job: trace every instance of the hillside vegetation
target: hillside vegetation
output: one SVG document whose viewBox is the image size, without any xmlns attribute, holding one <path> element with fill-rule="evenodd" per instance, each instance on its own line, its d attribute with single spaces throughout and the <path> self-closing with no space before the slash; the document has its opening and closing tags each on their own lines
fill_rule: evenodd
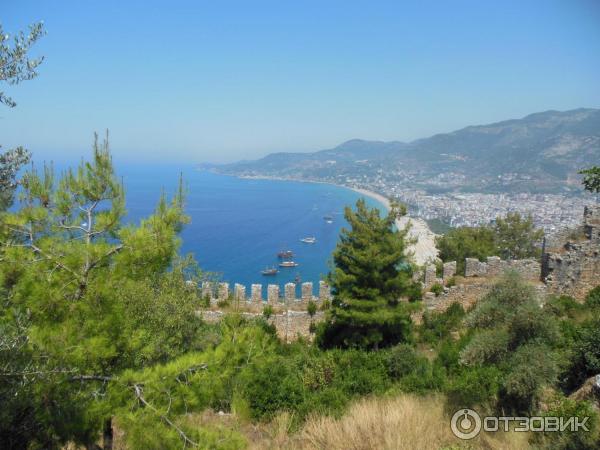
<svg viewBox="0 0 600 450">
<path fill-rule="evenodd" d="M 56 179 L 50 167 L 24 174 L 19 206 L 1 214 L 0 308 L 0 440 L 3 448 L 59 448 L 67 444 L 110 449 L 115 441 L 127 449 L 206 448 L 244 448 L 259 442 L 249 429 L 266 430 L 285 424 L 281 439 L 300 448 L 393 448 L 455 445 L 443 425 L 456 409 L 470 407 L 489 414 L 552 414 L 590 418 L 589 433 L 558 433 L 527 436 L 528 443 L 543 448 L 596 448 L 598 444 L 598 416 L 589 400 L 568 398 L 587 378 L 600 372 L 598 288 L 591 292 L 583 305 L 567 297 L 552 298 L 542 308 L 535 290 L 515 274 L 507 274 L 468 312 L 456 303 L 443 313 L 425 313 L 421 325 L 412 324 L 409 312 L 421 310 L 420 291 L 412 281 L 413 268 L 404 255 L 406 231 L 391 228 L 403 208 L 395 207 L 385 216 L 361 202 L 345 211 L 351 227 L 343 232 L 335 253 L 331 277 L 334 299 L 313 344 L 301 339 L 289 345 L 280 341 L 267 316 L 248 320 L 232 312 L 217 324 L 206 324 L 197 313 L 204 305 L 199 286 L 204 276 L 191 258 L 179 258 L 179 233 L 186 222 L 183 182 L 171 200 L 162 197 L 153 214 L 136 225 L 125 225 L 123 188 L 114 170 L 107 141 L 95 141 L 92 159 Z M 499 434 L 471 442 L 486 449 L 525 445 L 525 437 Z"/>
</svg>

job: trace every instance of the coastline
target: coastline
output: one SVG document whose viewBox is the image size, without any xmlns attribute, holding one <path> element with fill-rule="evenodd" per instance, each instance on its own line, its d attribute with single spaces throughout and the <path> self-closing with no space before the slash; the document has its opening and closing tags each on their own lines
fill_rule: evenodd
<svg viewBox="0 0 600 450">
<path fill-rule="evenodd" d="M 419 265 L 423 265 L 434 261 L 438 256 L 439 252 L 435 246 L 435 239 L 437 235 L 430 230 L 428 224 L 422 219 L 405 216 L 396 220 L 396 227 L 401 230 L 408 225 L 410 225 L 408 236 L 417 242 L 409 246 L 409 250 L 413 252 L 414 262 Z M 327 184 L 333 186 L 340 187 L 352 190 L 366 197 L 370 197 L 383 205 L 389 211 L 391 208 L 391 202 L 386 196 L 370 190 L 342 185 L 323 181 L 266 176 L 236 176 L 237 178 L 246 179 L 257 179 L 281 181 L 287 181 L 307 183 Z"/>
<path fill-rule="evenodd" d="M 427 224 L 423 219 L 417 218 L 412 218 L 408 216 L 404 216 L 396 220 L 396 226 L 399 230 L 410 224 L 408 236 L 417 241 L 408 248 L 414 253 L 415 262 L 421 266 L 429 262 L 433 262 L 437 257 L 439 252 L 435 246 L 435 239 L 437 235 L 430 230 Z M 365 196 L 371 197 L 384 205 L 388 211 L 391 209 L 391 203 L 389 199 L 381 194 L 361 188 L 356 188 L 346 187 Z"/>
</svg>

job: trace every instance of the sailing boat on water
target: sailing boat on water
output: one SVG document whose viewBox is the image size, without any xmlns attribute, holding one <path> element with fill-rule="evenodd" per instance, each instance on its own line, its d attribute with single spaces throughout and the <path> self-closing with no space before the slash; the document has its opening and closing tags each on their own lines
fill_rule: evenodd
<svg viewBox="0 0 600 450">
<path fill-rule="evenodd" d="M 277 274 L 278 273 L 278 269 L 274 267 L 268 268 L 267 266 L 265 269 L 261 271 L 262 275 L 265 276 L 273 276 Z"/>
</svg>

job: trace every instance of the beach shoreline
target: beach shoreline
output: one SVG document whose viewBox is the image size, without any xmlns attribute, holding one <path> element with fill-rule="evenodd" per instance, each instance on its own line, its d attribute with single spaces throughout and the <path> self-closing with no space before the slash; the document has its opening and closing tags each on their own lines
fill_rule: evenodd
<svg viewBox="0 0 600 450">
<path fill-rule="evenodd" d="M 417 218 L 412 218 L 407 215 L 396 219 L 396 224 L 397 229 L 402 229 L 408 225 L 410 225 L 408 233 L 409 237 L 417 241 L 408 247 L 414 254 L 415 262 L 420 265 L 434 262 L 437 257 L 439 252 L 435 245 L 435 238 L 438 236 L 430 230 L 428 225 L 423 219 Z M 391 201 L 383 195 L 366 189 L 342 186 L 368 197 L 372 198 L 381 203 L 386 207 L 388 211 L 391 210 Z"/>
<path fill-rule="evenodd" d="M 407 215 L 396 220 L 396 227 L 401 230 L 408 225 L 410 225 L 408 236 L 416 241 L 415 243 L 410 245 L 409 249 L 413 254 L 415 264 L 422 265 L 434 262 L 437 258 L 439 252 L 435 245 L 435 239 L 437 235 L 431 231 L 425 220 L 418 218 L 412 218 Z M 379 193 L 361 188 L 347 186 L 323 181 L 264 176 L 236 176 L 237 178 L 246 179 L 285 181 L 308 183 L 326 184 L 352 190 L 366 197 L 370 197 L 383 205 L 389 211 L 391 208 L 391 202 L 389 198 Z"/>
</svg>

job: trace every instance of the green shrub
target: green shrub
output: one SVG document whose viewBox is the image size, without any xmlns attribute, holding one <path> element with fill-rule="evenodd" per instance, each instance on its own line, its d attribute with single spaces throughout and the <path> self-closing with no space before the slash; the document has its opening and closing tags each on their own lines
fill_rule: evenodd
<svg viewBox="0 0 600 450">
<path fill-rule="evenodd" d="M 588 431 L 581 430 L 577 431 L 572 431 L 569 429 L 561 431 L 538 433 L 533 433 L 532 440 L 532 444 L 544 448 L 560 450 L 564 450 L 595 449 L 600 448 L 599 423 L 598 413 L 588 401 L 579 401 L 563 397 L 562 395 L 557 395 L 548 406 L 548 410 L 543 415 L 547 417 L 559 417 L 566 421 L 573 417 L 579 418 L 579 423 L 583 422 L 587 416 L 588 419 L 585 423 Z"/>
<path fill-rule="evenodd" d="M 555 385 L 559 370 L 556 354 L 548 349 L 546 345 L 539 343 L 530 343 L 522 346 L 515 350 L 508 363 L 510 367 L 504 377 L 501 402 L 500 406 L 509 411 L 530 413 L 535 410 L 541 398 L 544 387 Z"/>
<path fill-rule="evenodd" d="M 436 275 L 438 278 L 442 278 L 443 274 L 443 263 L 442 261 L 438 259 L 435 263 L 436 271 Z"/>
<path fill-rule="evenodd" d="M 436 282 L 430 287 L 430 291 L 436 295 L 436 297 L 443 293 L 444 288 L 441 284 Z"/>
<path fill-rule="evenodd" d="M 411 345 L 405 344 L 398 344 L 388 350 L 386 360 L 387 372 L 391 379 L 398 379 L 407 375 L 417 372 L 422 374 L 428 362 L 426 358 L 418 355 L 416 351 Z"/>
<path fill-rule="evenodd" d="M 600 318 L 587 323 L 577 330 L 571 350 L 571 360 L 565 375 L 564 376 L 564 385 L 567 390 L 572 390 L 576 389 L 589 377 L 600 373 Z"/>
<path fill-rule="evenodd" d="M 447 376 L 453 376 L 460 372 L 461 368 L 460 361 L 460 353 L 466 344 L 469 338 L 462 338 L 458 341 L 450 340 L 443 340 L 439 347 L 438 353 L 434 361 L 434 365 L 443 369 Z"/>
<path fill-rule="evenodd" d="M 273 314 L 274 313 L 273 308 L 271 305 L 265 305 L 262 312 L 263 317 L 268 321 Z"/>
<path fill-rule="evenodd" d="M 457 303 L 453 303 L 443 312 L 426 312 L 423 316 L 423 322 L 420 328 L 421 334 L 421 340 L 432 344 L 448 337 L 451 331 L 459 329 L 466 314 L 461 304 Z"/>
<path fill-rule="evenodd" d="M 390 384 L 386 368 L 384 352 L 370 352 L 359 350 L 334 350 L 335 360 L 340 369 L 336 372 L 335 383 L 339 388 L 351 395 L 365 395 L 370 394 L 383 393 Z"/>
<path fill-rule="evenodd" d="M 546 310 L 558 317 L 563 317 L 574 318 L 577 313 L 582 310 L 582 305 L 576 301 L 573 297 L 565 295 L 559 296 L 554 296 L 550 298 L 544 306 L 544 310 Z"/>
<path fill-rule="evenodd" d="M 446 285 L 448 288 L 452 287 L 456 285 L 456 278 L 457 277 L 453 276 L 446 281 Z"/>
<path fill-rule="evenodd" d="M 307 311 L 309 315 L 311 318 L 315 315 L 317 311 L 317 307 L 316 303 L 312 300 L 309 300 L 307 304 Z"/>
<path fill-rule="evenodd" d="M 500 370 L 493 366 L 477 366 L 475 367 L 464 367 L 448 384 L 446 391 L 449 405 L 454 408 L 481 406 L 485 407 L 494 404 L 497 398 L 500 387 L 501 379 L 501 374 Z"/>
<path fill-rule="evenodd" d="M 587 293 L 585 300 L 585 304 L 588 306 L 592 308 L 596 308 L 600 307 L 600 285 L 594 288 Z"/>
<path fill-rule="evenodd" d="M 252 419 L 270 419 L 279 411 L 293 411 L 302 401 L 305 393 L 301 378 L 297 372 L 280 357 L 272 357 L 265 361 L 245 368 L 238 381 L 242 396 L 246 400 Z"/>
</svg>

